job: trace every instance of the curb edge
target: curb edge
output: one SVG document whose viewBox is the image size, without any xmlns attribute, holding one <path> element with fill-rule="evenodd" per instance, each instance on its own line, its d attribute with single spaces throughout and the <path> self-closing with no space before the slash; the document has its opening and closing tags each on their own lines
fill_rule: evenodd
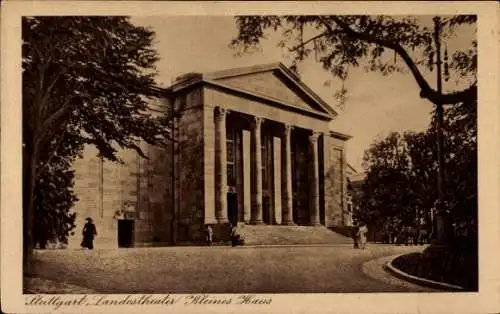
<svg viewBox="0 0 500 314">
<path fill-rule="evenodd" d="M 456 292 L 467 292 L 463 287 L 456 285 L 445 283 L 411 275 L 399 269 L 392 265 L 392 262 L 397 258 L 406 254 L 402 254 L 395 257 L 390 261 L 386 262 L 383 266 L 383 269 L 389 273 L 401 279 L 423 286 L 427 286 L 427 287 Z"/>
</svg>

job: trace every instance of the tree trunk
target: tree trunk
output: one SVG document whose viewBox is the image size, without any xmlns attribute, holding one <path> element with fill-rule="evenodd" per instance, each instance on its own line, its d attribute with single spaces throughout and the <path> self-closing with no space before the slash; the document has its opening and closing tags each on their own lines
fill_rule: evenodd
<svg viewBox="0 0 500 314">
<path fill-rule="evenodd" d="M 36 167 L 38 158 L 37 147 L 33 142 L 26 145 L 23 156 L 23 267 L 24 274 L 27 275 L 31 274 L 32 270 L 32 260 L 34 247 L 33 228 L 35 209 L 34 195 L 36 180 Z"/>
</svg>

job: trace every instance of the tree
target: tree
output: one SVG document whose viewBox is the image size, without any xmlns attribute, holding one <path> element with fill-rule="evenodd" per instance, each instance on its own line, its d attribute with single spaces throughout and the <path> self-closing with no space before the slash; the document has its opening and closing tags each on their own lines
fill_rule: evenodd
<svg viewBox="0 0 500 314">
<path fill-rule="evenodd" d="M 445 144 L 447 155 L 445 159 L 446 163 L 446 183 L 447 199 L 453 211 L 454 217 L 458 220 L 477 220 L 477 207 L 478 179 L 477 175 L 478 163 L 477 155 L 478 151 L 477 146 L 477 101 L 469 103 L 462 103 L 457 106 L 449 108 L 445 113 L 444 135 L 446 139 Z"/>
<path fill-rule="evenodd" d="M 348 77 L 349 67 L 357 67 L 364 65 L 366 70 L 380 72 L 385 75 L 396 72 L 409 71 L 414 78 L 420 90 L 420 96 L 436 104 L 445 104 L 472 103 L 477 97 L 477 80 L 475 76 L 467 76 L 476 70 L 477 56 L 476 40 L 472 40 L 468 48 L 454 51 L 450 70 L 462 75 L 463 81 L 468 82 L 466 88 L 449 93 L 443 93 L 433 89 L 422 73 L 425 68 L 432 69 L 433 45 L 433 30 L 414 17 L 374 16 L 239 16 L 235 18 L 239 33 L 230 45 L 245 52 L 257 47 L 270 31 L 278 32 L 280 30 L 283 38 L 278 45 L 289 49 L 295 64 L 314 54 L 325 69 L 331 72 L 334 77 L 344 80 Z M 442 23 L 444 36 L 448 38 L 454 35 L 458 27 L 465 25 L 476 25 L 476 15 L 459 15 L 443 18 Z M 395 63 L 396 55 L 402 60 L 403 64 Z M 341 89 L 337 95 L 341 97 L 347 92 Z M 392 52 L 394 56 L 393 63 L 388 52 Z"/>
<path fill-rule="evenodd" d="M 45 248 L 49 242 L 56 242 L 67 243 L 67 238 L 69 234 L 75 227 L 75 223 L 76 214 L 70 212 L 73 206 L 78 199 L 72 190 L 74 185 L 74 172 L 72 169 L 72 165 L 75 159 L 79 157 L 84 144 L 79 136 L 66 132 L 66 127 L 63 125 L 54 126 L 56 134 L 62 135 L 59 140 L 48 141 L 39 156 L 40 162 L 36 170 L 37 176 L 36 182 L 34 190 L 35 218 L 36 223 L 33 227 L 33 240 L 34 244 L 38 244 L 40 248 Z"/>
<path fill-rule="evenodd" d="M 78 199 L 72 190 L 73 184 L 74 171 L 69 168 L 72 166 L 65 162 L 56 163 L 52 162 L 50 167 L 45 170 L 40 170 L 39 177 L 35 190 L 35 218 L 36 224 L 34 225 L 33 238 L 34 244 L 38 243 L 40 248 L 44 250 L 49 242 L 54 242 L 67 243 L 68 236 L 75 227 L 75 223 L 76 214 L 71 212 L 72 206 Z"/>
<path fill-rule="evenodd" d="M 371 145 L 371 146 L 365 153 L 363 165 L 366 172 L 366 179 L 363 185 L 363 192 L 359 209 L 356 215 L 373 227 L 380 227 L 386 222 L 386 218 L 396 217 L 400 219 L 404 222 L 410 222 L 413 217 L 414 220 L 414 202 L 411 175 L 411 162 L 409 155 L 408 148 L 405 141 L 406 134 L 402 135 L 394 131 L 384 139 Z"/>
<path fill-rule="evenodd" d="M 417 212 L 422 210 L 428 214 L 438 196 L 435 188 L 437 181 L 436 145 L 434 119 L 426 132 L 406 132 L 402 134 L 395 132 L 391 133 L 384 139 L 374 142 L 365 153 L 363 164 L 366 174 L 360 206 L 361 210 L 357 215 L 377 226 L 381 226 L 388 218 L 396 218 L 405 224 L 413 223 Z M 446 188 L 446 198 L 455 221 L 472 223 L 477 220 L 477 123 L 477 105 L 461 103 L 449 108 L 445 112 L 445 168 L 447 173 Z"/>
<path fill-rule="evenodd" d="M 140 140 L 155 145 L 164 144 L 168 134 L 168 116 L 154 117 L 148 107 L 151 98 L 159 96 L 160 91 L 155 86 L 155 62 L 159 59 L 153 46 L 154 32 L 148 29 L 132 25 L 127 17 L 68 17 L 25 17 L 22 22 L 23 114 L 23 187 L 24 261 L 25 271 L 29 272 L 33 245 L 34 219 L 38 214 L 51 221 L 46 226 L 52 228 L 71 228 L 71 222 L 68 227 L 63 226 L 71 217 L 66 208 L 76 200 L 70 190 L 72 186 L 72 175 L 68 166 L 82 151 L 85 145 L 97 146 L 100 157 L 113 161 L 120 161 L 116 154 L 119 149 L 133 149 L 142 156 L 146 157 L 140 147 Z M 67 232 L 63 229 L 58 236 Z"/>
<path fill-rule="evenodd" d="M 412 200 L 416 210 L 422 210 L 428 214 L 433 206 L 438 196 L 436 188 L 437 184 L 437 161 L 436 138 L 435 129 L 431 127 L 425 132 L 406 132 L 404 135 L 404 140 L 408 148 L 409 158 L 411 162 L 411 166 L 409 170 L 409 184 L 412 191 Z"/>
</svg>

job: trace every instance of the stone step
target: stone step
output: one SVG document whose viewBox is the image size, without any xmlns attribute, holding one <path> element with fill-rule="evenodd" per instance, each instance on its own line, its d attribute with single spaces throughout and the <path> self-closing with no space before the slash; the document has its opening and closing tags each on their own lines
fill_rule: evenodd
<svg viewBox="0 0 500 314">
<path fill-rule="evenodd" d="M 352 244 L 352 239 L 339 234 L 332 231 L 323 226 L 304 226 L 254 225 L 245 225 L 240 228 L 240 232 L 247 245 L 283 245 L 306 244 Z"/>
</svg>

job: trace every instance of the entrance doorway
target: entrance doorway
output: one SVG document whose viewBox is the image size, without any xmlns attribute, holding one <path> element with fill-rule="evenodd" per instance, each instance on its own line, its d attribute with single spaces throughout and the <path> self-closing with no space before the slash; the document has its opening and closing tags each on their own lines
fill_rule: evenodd
<svg viewBox="0 0 500 314">
<path fill-rule="evenodd" d="M 134 241 L 134 222 L 136 221 L 129 219 L 122 219 L 118 220 L 118 247 L 123 248 L 128 248 L 133 247 Z"/>
<path fill-rule="evenodd" d="M 238 221 L 238 208 L 237 193 L 228 192 L 227 197 L 227 201 L 228 215 L 228 219 L 231 224 L 236 225 Z"/>
<path fill-rule="evenodd" d="M 266 224 L 272 224 L 273 222 L 272 220 L 270 207 L 271 207 L 270 201 L 271 201 L 269 196 L 264 194 L 263 199 L 262 209 L 263 213 L 263 222 Z"/>
<path fill-rule="evenodd" d="M 297 201 L 296 197 L 293 198 L 292 207 L 292 213 L 293 223 L 294 221 L 297 225 L 299 221 L 298 210 Z"/>
</svg>

